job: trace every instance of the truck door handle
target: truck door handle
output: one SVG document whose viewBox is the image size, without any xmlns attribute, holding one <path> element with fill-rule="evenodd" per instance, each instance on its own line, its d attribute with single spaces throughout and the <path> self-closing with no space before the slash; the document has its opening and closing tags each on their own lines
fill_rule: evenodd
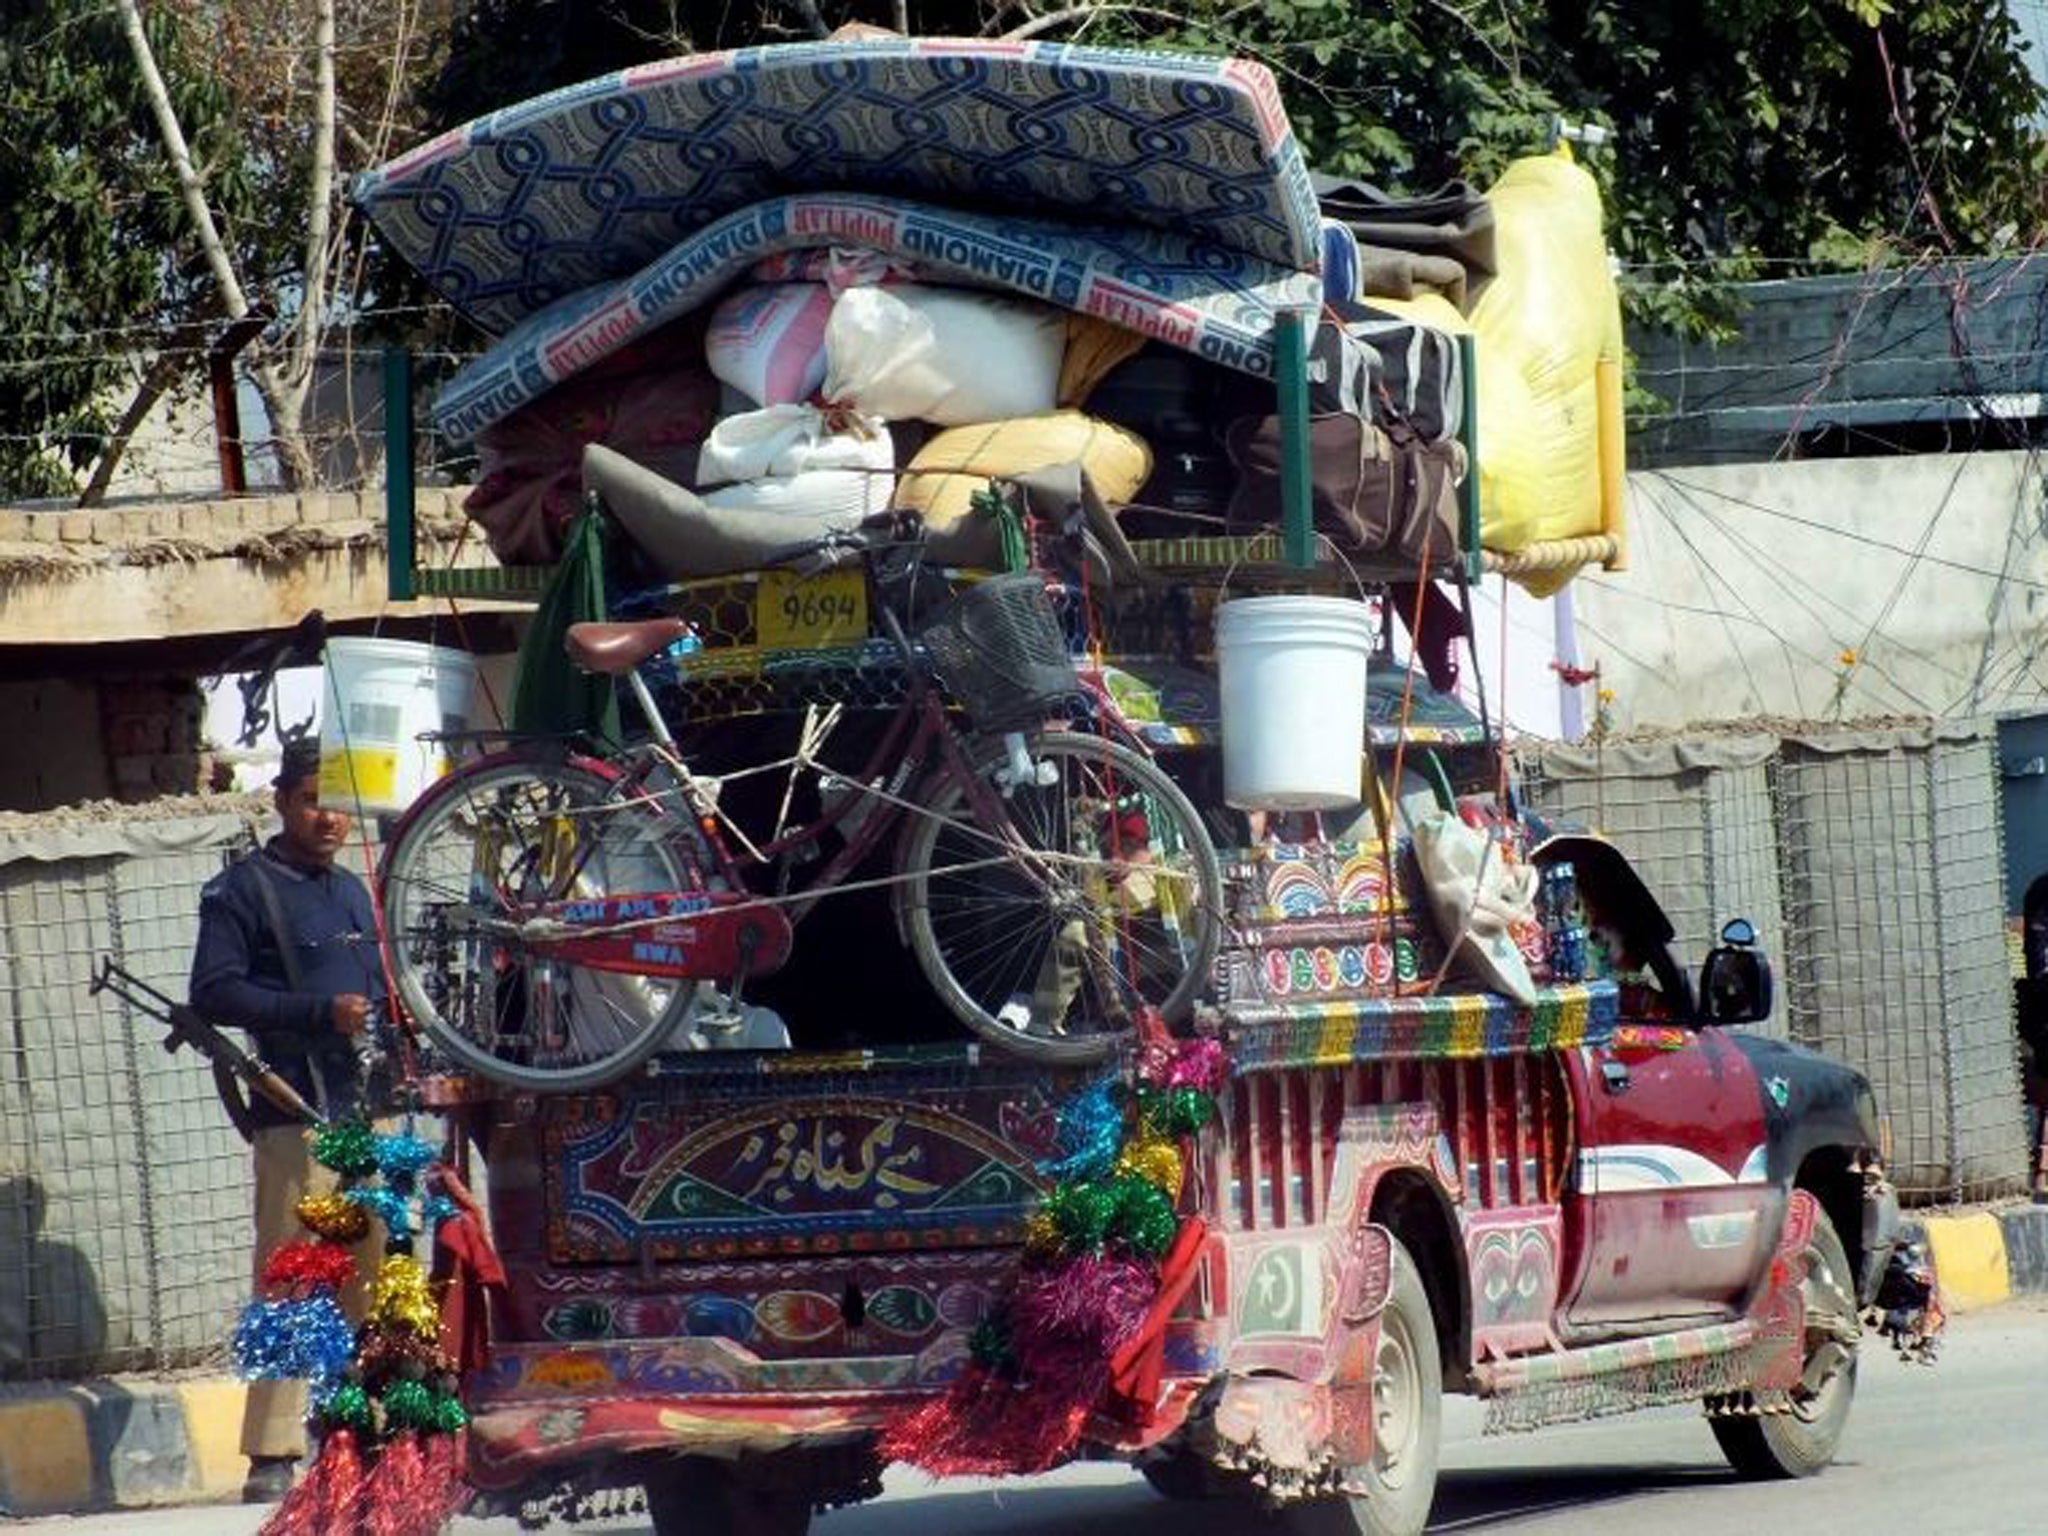
<svg viewBox="0 0 2048 1536">
<path fill-rule="evenodd" d="M 1625 1062 L 1613 1060 L 1603 1060 L 1601 1064 L 1602 1077 L 1609 1094 L 1620 1094 L 1628 1089 L 1631 1081 L 1629 1067 Z"/>
</svg>

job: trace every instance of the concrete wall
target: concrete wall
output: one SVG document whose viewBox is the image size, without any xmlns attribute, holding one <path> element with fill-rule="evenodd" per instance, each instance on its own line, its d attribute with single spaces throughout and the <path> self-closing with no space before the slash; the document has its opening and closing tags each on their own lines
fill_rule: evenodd
<svg viewBox="0 0 2048 1536">
<path fill-rule="evenodd" d="M 2001 452 L 1700 467 L 1638 472 L 1630 476 L 1630 570 L 1588 575 L 1575 584 L 1581 650 L 1600 664 L 1618 727 L 1670 725 L 1768 714 L 1806 719 L 1852 718 L 1879 714 L 1970 715 L 2038 705 L 2048 681 L 2048 545 L 2041 532 L 2048 501 L 2041 467 L 2028 452 Z"/>
</svg>

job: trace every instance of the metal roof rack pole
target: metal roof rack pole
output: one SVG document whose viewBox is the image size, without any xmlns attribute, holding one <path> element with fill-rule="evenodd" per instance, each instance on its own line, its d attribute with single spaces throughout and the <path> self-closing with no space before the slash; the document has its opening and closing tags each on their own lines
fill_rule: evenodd
<svg viewBox="0 0 2048 1536">
<path fill-rule="evenodd" d="M 409 347 L 394 346 L 384 349 L 383 360 L 387 543 L 387 596 L 392 602 L 411 601 L 416 597 L 415 444 L 412 403 L 412 362 Z"/>
<path fill-rule="evenodd" d="M 1461 488 L 1459 532 L 1467 582 L 1477 583 L 1483 575 L 1483 561 L 1477 421 L 1477 389 L 1476 338 L 1468 333 L 1457 336 L 1460 365 L 1461 397 L 1460 437 L 1466 454 L 1465 476 Z"/>
<path fill-rule="evenodd" d="M 1315 561 L 1309 444 L 1308 367 L 1307 325 L 1313 323 L 1314 312 L 1301 309 L 1282 309 L 1276 316 L 1275 345 L 1275 375 L 1281 432 L 1282 530 L 1283 558 L 1288 565 L 1301 569 L 1311 569 Z"/>
</svg>

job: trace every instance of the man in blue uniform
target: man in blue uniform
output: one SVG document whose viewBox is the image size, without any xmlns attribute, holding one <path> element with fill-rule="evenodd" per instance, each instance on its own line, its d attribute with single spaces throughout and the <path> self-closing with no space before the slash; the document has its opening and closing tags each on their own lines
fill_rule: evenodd
<svg viewBox="0 0 2048 1536">
<path fill-rule="evenodd" d="M 190 988 L 190 1004 L 209 1021 L 248 1030 L 264 1060 L 315 1106 L 331 1117 L 355 1107 L 360 1089 L 354 1046 L 384 995 L 371 899 L 361 880 L 335 863 L 351 828 L 348 816 L 319 806 L 317 742 L 289 742 L 274 790 L 282 830 L 263 847 L 229 868 L 205 886 Z M 272 1248 L 300 1234 L 294 1208 L 303 1195 L 326 1187 L 324 1173 L 313 1164 L 303 1129 L 259 1096 L 254 1097 L 255 1265 L 259 1272 Z M 256 1382 L 249 1387 L 241 1447 L 251 1463 L 244 1501 L 270 1502 L 287 1492 L 304 1449 L 304 1385 L 297 1382 Z M 361 1282 L 342 1300 L 352 1315 L 360 1316 Z M 368 1247 L 358 1253 L 359 1271 L 375 1262 Z"/>
</svg>

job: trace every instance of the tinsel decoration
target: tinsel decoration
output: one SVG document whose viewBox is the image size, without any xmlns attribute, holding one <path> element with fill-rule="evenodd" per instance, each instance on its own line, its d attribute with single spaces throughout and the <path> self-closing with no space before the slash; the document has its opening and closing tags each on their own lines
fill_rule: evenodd
<svg viewBox="0 0 2048 1536">
<path fill-rule="evenodd" d="M 337 1386 L 317 1403 L 317 1417 L 321 1426 L 329 1431 L 344 1429 L 362 1432 L 373 1428 L 372 1408 L 367 1391 L 360 1382 L 347 1381 Z"/>
<path fill-rule="evenodd" d="M 1056 1111 L 1055 1141 L 1060 1155 L 1041 1164 L 1041 1171 L 1054 1180 L 1093 1180 L 1106 1174 L 1116 1159 L 1124 1137 L 1123 1087 L 1114 1076 L 1102 1076 L 1062 1103 Z"/>
<path fill-rule="evenodd" d="M 1178 1197 L 1183 1178 L 1183 1162 L 1178 1148 L 1167 1138 L 1147 1130 L 1125 1145 L 1115 1162 L 1113 1172 L 1120 1177 L 1135 1177 L 1154 1187 L 1170 1200 Z"/>
<path fill-rule="evenodd" d="M 879 1447 L 884 1459 L 909 1462 L 937 1475 L 1031 1473 L 1070 1456 L 1086 1421 L 1108 1395 L 1128 1406 L 1133 1390 L 1114 1362 L 1127 1347 L 1141 1361 L 1157 1344 L 1153 1302 L 1161 1296 L 1161 1259 L 1171 1251 L 1178 1267 L 1200 1248 L 1201 1225 L 1184 1226 L 1175 1206 L 1184 1182 L 1187 1152 L 1176 1140 L 1192 1137 L 1215 1117 L 1214 1095 L 1228 1079 L 1229 1063 L 1219 1043 L 1211 1040 L 1174 1041 L 1155 1023 L 1139 1054 L 1135 1084 L 1106 1077 L 1092 1081 L 1057 1108 L 1054 1156 L 1040 1166 L 1054 1184 L 1024 1223 L 1024 1259 L 1012 1288 L 969 1337 L 970 1364 L 946 1394 L 903 1415 L 884 1429 Z M 1130 1412 L 1150 1412 L 1148 1396 Z"/>
<path fill-rule="evenodd" d="M 365 1471 L 358 1430 L 350 1427 L 333 1427 L 323 1433 L 319 1455 L 303 1479 L 297 1483 L 260 1527 L 260 1536 L 335 1536 L 355 1530 Z"/>
<path fill-rule="evenodd" d="M 407 1329 L 424 1338 L 438 1335 L 439 1315 L 424 1268 L 408 1254 L 391 1254 L 385 1260 L 372 1284 L 367 1318 L 371 1325 L 397 1329 Z"/>
<path fill-rule="evenodd" d="M 354 1351 L 355 1332 L 333 1295 L 254 1301 L 245 1306 L 234 1333 L 233 1348 L 238 1373 L 246 1380 L 308 1379 L 316 1391 L 345 1370 Z"/>
<path fill-rule="evenodd" d="M 310 1231 L 333 1242 L 354 1243 L 366 1236 L 369 1229 L 369 1214 L 340 1192 L 304 1196 L 295 1208 L 299 1220 Z"/>
<path fill-rule="evenodd" d="M 283 1244 L 273 1250 L 259 1278 L 259 1285 L 270 1295 L 298 1293 L 314 1289 L 323 1289 L 339 1292 L 356 1274 L 355 1257 L 345 1248 L 326 1242 L 297 1241 Z"/>
<path fill-rule="evenodd" d="M 392 1379 L 424 1381 L 449 1375 L 454 1368 L 436 1338 L 421 1335 L 409 1329 L 374 1325 L 364 1328 L 358 1347 L 355 1363 L 365 1382 L 375 1388 Z"/>
<path fill-rule="evenodd" d="M 431 1166 L 438 1158 L 438 1150 L 423 1139 L 409 1133 L 376 1135 L 373 1139 L 373 1157 L 375 1168 L 389 1180 L 403 1176 L 416 1176 Z"/>
<path fill-rule="evenodd" d="M 312 1139 L 312 1156 L 321 1166 L 346 1179 L 366 1177 L 378 1171 L 377 1137 L 368 1123 L 357 1118 L 329 1123 L 316 1131 Z"/>
<path fill-rule="evenodd" d="M 320 1444 L 315 1464 L 266 1521 L 259 1536 L 434 1536 L 470 1497 L 465 1480 L 467 1415 L 457 1392 L 456 1366 L 441 1346 L 442 1315 L 425 1268 L 410 1252 L 414 1236 L 458 1215 L 458 1204 L 436 1188 L 435 1147 L 410 1132 L 379 1133 L 360 1120 L 321 1126 L 312 1137 L 313 1157 L 340 1178 L 339 1190 L 303 1198 L 296 1208 L 302 1224 L 319 1240 L 284 1244 L 270 1255 L 259 1278 L 266 1295 L 249 1306 L 237 1331 L 237 1356 L 250 1374 L 305 1377 Z M 355 1262 L 344 1246 L 368 1237 L 374 1219 L 391 1248 L 367 1287 L 365 1324 L 356 1330 L 342 1312 L 334 1293 L 355 1278 Z"/>
<path fill-rule="evenodd" d="M 432 1390 L 421 1380 L 396 1380 L 386 1386 L 380 1399 L 388 1428 L 418 1429 L 431 1427 L 434 1407 Z"/>
<path fill-rule="evenodd" d="M 1126 1176 L 1112 1180 L 1108 1186 L 1114 1201 L 1113 1235 L 1122 1247 L 1147 1259 L 1158 1259 L 1171 1245 L 1179 1225 L 1173 1199 L 1142 1177 Z"/>
<path fill-rule="evenodd" d="M 431 1421 L 428 1427 L 443 1434 L 452 1434 L 467 1427 L 469 1418 L 458 1394 L 452 1391 L 435 1392 L 433 1399 Z"/>
<path fill-rule="evenodd" d="M 358 1186 L 345 1191 L 345 1198 L 384 1225 L 388 1237 L 395 1242 L 407 1243 L 416 1233 L 412 1209 L 413 1202 L 404 1194 L 394 1189 L 382 1187 Z"/>
</svg>

